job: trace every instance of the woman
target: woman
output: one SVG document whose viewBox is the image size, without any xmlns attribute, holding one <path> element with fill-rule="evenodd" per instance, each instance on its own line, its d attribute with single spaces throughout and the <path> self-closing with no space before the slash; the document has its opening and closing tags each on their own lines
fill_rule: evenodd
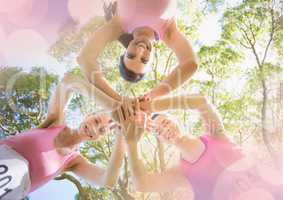
<svg viewBox="0 0 283 200">
<path fill-rule="evenodd" d="M 145 168 L 139 156 L 137 146 L 143 131 L 146 115 L 140 111 L 130 112 L 126 112 L 127 116 L 120 116 L 126 133 L 127 149 L 129 164 L 133 177 L 133 182 L 137 190 L 144 192 L 168 192 L 173 191 L 179 188 L 190 188 L 194 194 L 194 199 L 199 200 L 249 200 L 253 199 L 272 200 L 276 200 L 283 199 L 283 183 L 279 181 L 268 181 L 264 175 L 262 166 L 256 166 L 247 161 L 238 147 L 230 141 L 225 135 L 222 123 L 217 113 L 204 97 L 198 96 L 186 97 L 187 103 L 187 108 L 196 109 L 199 111 L 206 129 L 206 134 L 200 137 L 183 135 L 176 124 L 162 115 L 154 116 L 153 122 L 149 122 L 151 129 L 153 127 L 159 138 L 175 146 L 181 153 L 180 164 L 169 169 L 161 173 L 147 173 Z M 127 107 L 122 108 L 127 110 Z"/>
<path fill-rule="evenodd" d="M 124 55 L 121 56 L 119 69 L 122 77 L 126 80 L 132 82 L 138 82 L 144 77 L 151 58 L 153 46 L 153 42 L 160 39 L 176 54 L 179 63 L 169 76 L 164 79 L 162 83 L 146 94 L 144 99 L 152 99 L 167 94 L 188 80 L 197 69 L 197 62 L 190 44 L 183 34 L 178 29 L 174 17 L 174 0 L 123 0 L 118 0 L 116 5 L 117 9 L 116 15 L 112 17 L 110 21 L 94 32 L 92 36 L 82 50 L 77 60 L 83 70 L 85 75 L 91 83 L 111 97 L 117 100 L 121 100 L 117 92 L 112 89 L 102 76 L 101 71 L 97 64 L 97 58 L 107 44 L 118 39 L 123 42 L 127 49 Z M 114 13 L 112 7 L 110 6 L 110 13 Z"/>
<path fill-rule="evenodd" d="M 42 123 L 38 129 L 34 129 L 0 141 L 0 200 L 16 200 L 24 198 L 27 194 L 37 189 L 51 180 L 64 172 L 69 171 L 99 186 L 113 187 L 117 179 L 124 155 L 124 146 L 122 136 L 109 116 L 105 114 L 95 115 L 90 115 L 83 121 L 78 129 L 71 129 L 66 125 L 63 110 L 69 98 L 73 91 L 78 90 L 83 94 L 95 94 L 97 99 L 101 101 L 106 105 L 112 105 L 111 100 L 107 100 L 102 93 L 94 89 L 91 93 L 91 88 L 85 87 L 87 83 L 77 77 L 70 75 L 66 75 L 63 80 L 58 86 L 55 93 L 52 98 L 48 110 L 47 119 Z M 85 141 L 96 141 L 107 132 L 115 128 L 116 130 L 115 143 L 109 163 L 106 170 L 91 163 L 78 153 L 78 145 Z"/>
</svg>

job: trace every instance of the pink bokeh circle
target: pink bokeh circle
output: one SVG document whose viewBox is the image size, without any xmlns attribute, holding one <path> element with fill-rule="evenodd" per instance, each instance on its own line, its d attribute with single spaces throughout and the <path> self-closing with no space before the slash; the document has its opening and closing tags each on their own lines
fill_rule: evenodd
<svg viewBox="0 0 283 200">
<path fill-rule="evenodd" d="M 262 179 L 271 184 L 274 185 L 283 187 L 283 171 L 275 168 L 276 167 L 264 165 L 259 165 L 258 170 L 260 175 Z"/>
<path fill-rule="evenodd" d="M 96 0 L 69 0 L 68 3 L 68 8 L 70 16 L 72 17 L 74 21 L 78 22 L 80 24 L 84 24 L 86 23 L 95 16 L 98 16 L 103 15 L 102 5 L 102 1 Z"/>
<path fill-rule="evenodd" d="M 275 200 L 273 196 L 267 191 L 263 189 L 259 188 L 255 188 L 253 189 L 238 195 L 239 196 L 231 200 Z"/>
<path fill-rule="evenodd" d="M 47 15 L 48 13 L 48 9 L 49 3 L 48 5 L 48 0 L 42 0 L 38 1 L 34 0 L 29 0 L 26 4 L 21 7 L 23 8 L 8 13 L 8 20 L 12 23 L 18 26 L 23 27 L 32 27 L 37 25 L 41 23 Z"/>
<path fill-rule="evenodd" d="M 2 47 L 3 49 L 5 47 L 6 35 L 5 31 L 4 30 L 1 26 L 0 24 L 0 45 L 1 43 L 0 48 L 0 52 Z"/>
<path fill-rule="evenodd" d="M 3 13 L 7 13 L 15 11 L 21 9 L 22 7 L 23 6 L 31 0 L 0 0 L 0 13 L 3 12 Z"/>
<path fill-rule="evenodd" d="M 6 62 L 5 58 L 3 54 L 2 55 L 0 51 L 0 70 L 1 68 L 6 66 Z"/>
<path fill-rule="evenodd" d="M 22 29 L 24 30 L 19 30 L 12 33 L 7 39 L 5 51 L 2 53 L 4 54 L 6 59 L 6 63 L 10 65 L 22 66 L 23 65 L 32 65 L 39 64 L 41 59 L 42 55 L 46 53 L 48 49 L 48 45 L 46 39 L 39 33 L 33 30 L 29 29 Z"/>
</svg>

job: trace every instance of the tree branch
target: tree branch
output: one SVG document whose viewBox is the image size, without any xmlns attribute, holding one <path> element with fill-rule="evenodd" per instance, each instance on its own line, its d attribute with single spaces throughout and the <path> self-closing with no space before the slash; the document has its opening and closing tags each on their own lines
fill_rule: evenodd
<svg viewBox="0 0 283 200">
<path fill-rule="evenodd" d="M 261 65 L 263 65 L 266 59 L 269 48 L 274 38 L 275 28 L 274 12 L 273 8 L 270 9 L 271 19 L 271 28 L 270 37 L 265 50 L 264 53 L 263 59 L 262 60 Z"/>
<path fill-rule="evenodd" d="M 167 72 L 169 67 L 169 64 L 171 60 L 172 54 L 173 56 L 173 51 L 171 51 L 167 59 L 164 72 L 163 73 L 164 76 Z"/>
<path fill-rule="evenodd" d="M 83 187 L 82 186 L 80 182 L 74 177 L 68 174 L 64 173 L 60 176 L 55 178 L 55 180 L 62 180 L 66 179 L 74 184 L 77 188 L 79 192 L 80 196 L 84 197 L 85 196 Z"/>
</svg>

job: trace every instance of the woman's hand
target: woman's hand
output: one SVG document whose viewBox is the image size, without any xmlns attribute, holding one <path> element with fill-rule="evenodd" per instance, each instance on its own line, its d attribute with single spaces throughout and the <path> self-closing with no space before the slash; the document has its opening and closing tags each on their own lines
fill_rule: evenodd
<svg viewBox="0 0 283 200">
<path fill-rule="evenodd" d="M 148 114 L 150 110 L 149 106 L 150 100 L 151 102 L 153 98 L 152 97 L 150 93 L 146 94 L 142 96 L 138 97 L 139 105 L 141 110 L 145 112 L 148 112 Z"/>
<path fill-rule="evenodd" d="M 127 142 L 138 142 L 142 135 L 146 127 L 147 120 L 147 116 L 146 113 L 142 112 L 140 109 L 140 107 L 138 99 L 134 101 L 127 99 L 125 99 L 121 107 L 117 110 L 119 117 L 120 121 L 125 138 Z"/>
</svg>

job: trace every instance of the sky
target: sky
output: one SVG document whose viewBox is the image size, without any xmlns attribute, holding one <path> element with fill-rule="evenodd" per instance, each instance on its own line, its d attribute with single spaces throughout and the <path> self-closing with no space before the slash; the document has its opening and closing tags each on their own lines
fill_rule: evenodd
<svg viewBox="0 0 283 200">
<path fill-rule="evenodd" d="M 48 54 L 48 50 L 60 37 L 66 26 L 77 24 L 80 28 L 94 16 L 103 16 L 101 0 L 24 0 L 0 0 L 0 66 L 20 66 L 27 70 L 34 66 L 41 66 L 45 68 L 50 72 L 57 74 L 61 76 L 68 70 L 64 63 L 60 63 Z M 50 182 L 29 195 L 31 200 L 69 200 L 74 199 L 75 194 L 78 192 L 75 186 L 71 183 L 67 181 L 50 181 Z M 207 45 L 212 45 L 220 38 L 221 32 L 221 25 L 219 21 L 224 13 L 220 11 L 216 13 L 210 14 L 205 18 L 199 27 L 199 38 L 200 44 Z M 231 80 L 227 87 L 235 88 L 235 85 L 242 85 L 245 83 L 238 80 Z M 226 6 L 232 6 L 240 2 L 240 0 L 230 0 Z M 245 61 L 246 66 L 253 66 L 253 59 L 249 59 Z M 196 74 L 193 78 L 202 79 L 200 77 Z"/>
<path fill-rule="evenodd" d="M 55 181 L 50 181 L 49 183 L 44 185 L 44 186 L 30 194 L 29 197 L 32 200 L 72 200 L 78 192 L 78 191 L 74 185 L 70 182 L 65 180 L 63 181 L 57 181 L 53 180 Z"/>
<path fill-rule="evenodd" d="M 66 26 L 77 23 L 80 28 L 90 19 L 95 15 L 102 16 L 102 0 L 27 0 L 0 0 L 0 66 L 19 66 L 28 71 L 32 66 L 41 66 L 49 70 L 48 71 L 62 76 L 67 70 L 63 63 L 60 63 L 48 54 L 48 50 L 53 43 L 59 39 Z M 73 199 L 77 191 L 74 185 L 67 181 L 52 181 L 47 184 L 33 193 L 29 196 L 31 200 L 68 200 Z M 216 40 L 220 38 L 221 28 L 219 22 L 222 12 L 208 15 L 199 28 L 200 40 L 202 44 L 212 45 Z M 207 33 L 209 29 L 209 35 Z"/>
</svg>

